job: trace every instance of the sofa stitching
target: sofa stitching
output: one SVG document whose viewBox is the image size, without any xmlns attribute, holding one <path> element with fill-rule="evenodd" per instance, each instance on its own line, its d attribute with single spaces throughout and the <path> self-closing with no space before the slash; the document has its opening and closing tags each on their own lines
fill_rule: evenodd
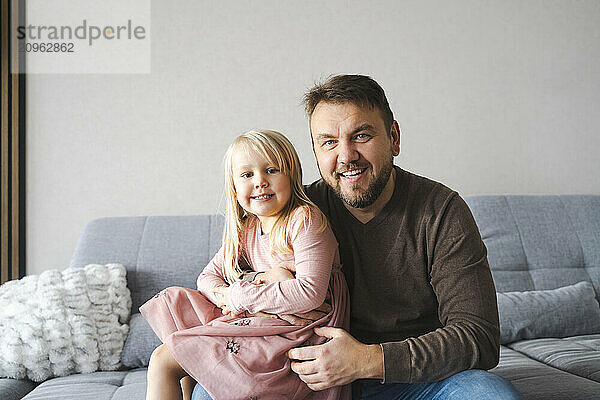
<svg viewBox="0 0 600 400">
<path fill-rule="evenodd" d="M 117 392 L 120 386 L 114 386 L 114 390 L 113 393 L 112 393 L 110 398 L 111 400 L 114 399 Z"/>
<path fill-rule="evenodd" d="M 568 342 L 575 345 L 579 346 L 585 349 L 589 349 L 600 354 L 600 350 L 597 349 L 597 348 L 586 345 L 581 343 L 577 341 L 571 341 L 569 340 Z"/>
<path fill-rule="evenodd" d="M 562 196 L 558 196 L 560 202 L 565 211 L 566 218 L 571 225 L 574 229 L 575 235 L 576 236 L 579 243 L 581 257 L 583 268 L 587 274 L 590 282 L 592 281 L 586 266 L 585 263 L 585 256 L 582 242 L 578 232 L 575 228 L 577 225 L 574 224 L 563 200 Z"/>
<path fill-rule="evenodd" d="M 142 232 L 138 246 L 138 248 L 134 269 L 135 267 L 135 275 L 134 273 L 135 281 L 135 288 L 139 287 L 138 282 L 139 284 L 138 277 L 138 270 L 139 258 L 144 237 L 146 230 L 147 225 L 148 217 L 145 217 Z"/>
<path fill-rule="evenodd" d="M 526 264 L 527 268 L 527 272 L 529 275 L 530 280 L 533 285 L 534 289 L 536 289 L 536 285 L 531 274 L 531 272 L 528 257 L 524 246 L 520 228 L 514 213 L 508 200 L 508 196 L 503 196 L 504 199 L 508 209 L 513 219 L 517 232 L 519 236 L 519 240 L 521 244 L 522 250 L 525 257 Z"/>
<path fill-rule="evenodd" d="M 136 257 L 136 264 L 135 262 L 136 270 L 137 270 L 138 263 L 141 250 L 141 246 L 143 242 L 144 237 L 146 230 L 147 225 L 148 217 L 145 217 L 144 219 L 144 223 L 142 231 L 142 233 L 138 246 L 138 251 Z"/>
<path fill-rule="evenodd" d="M 72 382 L 67 385 L 71 386 L 71 385 L 75 386 L 79 385 L 83 386 L 87 386 L 91 384 L 100 385 L 110 386 L 110 387 L 114 388 L 114 392 L 111 395 L 110 399 L 113 399 L 117 391 L 122 386 L 117 386 L 111 383 L 101 382 Z M 40 384 L 27 393 L 22 399 L 24 399 L 31 394 L 38 396 L 48 387 L 55 387 L 53 386 L 42 386 Z M 40 387 L 39 393 L 34 393 L 34 391 Z M 53 378 L 44 382 L 48 382 L 56 378 Z M 107 372 L 105 371 L 95 371 L 98 372 Z"/>
<path fill-rule="evenodd" d="M 210 260 L 210 250 L 212 238 L 212 227 L 213 217 L 211 216 L 209 216 L 208 221 L 208 235 L 207 246 L 205 254 L 209 257 L 208 260 Z"/>
<path fill-rule="evenodd" d="M 547 367 L 572 375 L 588 380 L 597 383 L 599 382 L 595 380 L 584 376 L 578 375 L 566 370 L 564 370 L 553 365 L 548 364 L 536 358 L 534 358 L 525 353 L 522 352 L 509 346 L 506 347 L 524 356 L 529 359 L 537 362 Z"/>
</svg>

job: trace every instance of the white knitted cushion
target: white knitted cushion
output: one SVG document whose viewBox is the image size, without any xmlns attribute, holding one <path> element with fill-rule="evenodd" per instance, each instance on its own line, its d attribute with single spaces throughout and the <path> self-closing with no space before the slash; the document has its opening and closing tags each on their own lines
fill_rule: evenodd
<svg viewBox="0 0 600 400">
<path fill-rule="evenodd" d="M 121 264 L 91 265 L 81 268 L 69 268 L 63 271 L 53 270 L 46 271 L 39 275 L 29 275 L 20 280 L 10 281 L 0 286 L 0 376 L 21 379 L 26 378 L 38 382 L 54 377 L 78 373 L 87 373 L 99 370 L 106 371 L 116 370 L 120 367 L 122 348 L 129 331 L 128 321 L 131 307 L 131 296 L 126 284 L 126 270 Z"/>
</svg>

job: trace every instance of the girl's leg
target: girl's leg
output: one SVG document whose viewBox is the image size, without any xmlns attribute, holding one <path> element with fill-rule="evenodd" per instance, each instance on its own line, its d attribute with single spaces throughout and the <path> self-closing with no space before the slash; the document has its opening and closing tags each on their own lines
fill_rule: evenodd
<svg viewBox="0 0 600 400">
<path fill-rule="evenodd" d="M 188 375 L 187 375 L 179 381 L 182 389 L 183 395 L 183 400 L 191 400 L 193 391 L 196 384 L 196 381 Z"/>
<path fill-rule="evenodd" d="M 150 360 L 147 377 L 147 385 L 146 400 L 175 400 L 182 399 L 182 388 L 180 382 L 187 374 L 181 367 L 173 357 L 167 346 L 162 344 L 153 351 Z"/>
</svg>

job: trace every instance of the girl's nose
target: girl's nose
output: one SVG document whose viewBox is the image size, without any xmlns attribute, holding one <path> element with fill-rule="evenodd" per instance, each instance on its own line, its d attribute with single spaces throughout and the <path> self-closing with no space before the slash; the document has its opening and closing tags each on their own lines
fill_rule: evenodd
<svg viewBox="0 0 600 400">
<path fill-rule="evenodd" d="M 267 180 L 262 177 L 263 176 L 258 176 L 255 182 L 255 186 L 256 188 L 263 187 L 267 187 L 268 185 L 268 184 Z"/>
</svg>

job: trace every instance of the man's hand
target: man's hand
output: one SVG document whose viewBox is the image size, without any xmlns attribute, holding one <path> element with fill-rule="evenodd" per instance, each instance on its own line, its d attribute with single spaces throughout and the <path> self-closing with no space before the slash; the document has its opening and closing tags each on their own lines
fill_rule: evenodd
<svg viewBox="0 0 600 400">
<path fill-rule="evenodd" d="M 384 375 L 383 358 L 382 350 L 380 345 L 367 345 L 359 342 L 342 329 L 331 327 L 321 327 L 314 330 L 317 335 L 330 338 L 330 341 L 321 345 L 296 348 L 289 350 L 288 357 L 293 360 L 290 368 L 299 375 L 300 379 L 306 383 L 310 389 L 317 391 L 349 383 L 359 378 L 376 378 L 383 379 Z"/>
</svg>

